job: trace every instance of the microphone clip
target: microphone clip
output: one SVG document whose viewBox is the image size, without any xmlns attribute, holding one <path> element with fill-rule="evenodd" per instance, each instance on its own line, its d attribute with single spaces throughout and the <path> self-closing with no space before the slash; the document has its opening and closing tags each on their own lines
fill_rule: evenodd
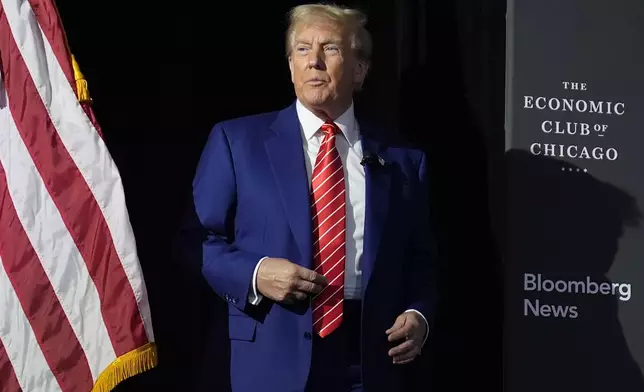
<svg viewBox="0 0 644 392">
<path fill-rule="evenodd" d="M 387 162 L 381 157 L 375 154 L 367 153 L 365 153 L 360 163 L 363 166 L 368 167 L 366 166 L 373 167 L 384 167 Z"/>
</svg>

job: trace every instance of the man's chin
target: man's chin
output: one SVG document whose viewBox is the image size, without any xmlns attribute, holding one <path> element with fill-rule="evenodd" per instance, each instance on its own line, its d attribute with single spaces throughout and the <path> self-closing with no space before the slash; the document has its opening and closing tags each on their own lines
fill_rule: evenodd
<svg viewBox="0 0 644 392">
<path fill-rule="evenodd" d="M 303 96 L 301 100 L 308 105 L 315 107 L 324 107 L 333 103 L 333 99 L 331 98 L 330 94 L 326 93 L 312 93 L 312 92 Z"/>
<path fill-rule="evenodd" d="M 310 105 L 313 106 L 322 106 L 330 102 L 331 101 L 327 95 L 309 95 L 305 97 L 304 96 L 304 101 Z"/>
</svg>

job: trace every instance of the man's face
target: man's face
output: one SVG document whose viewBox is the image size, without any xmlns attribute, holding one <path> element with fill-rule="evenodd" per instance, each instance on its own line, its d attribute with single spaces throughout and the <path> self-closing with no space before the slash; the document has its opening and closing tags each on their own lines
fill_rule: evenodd
<svg viewBox="0 0 644 392">
<path fill-rule="evenodd" d="M 348 33 L 339 27 L 328 23 L 321 22 L 313 24 L 297 26 L 295 30 L 295 37 L 291 54 L 289 58 L 289 66 L 291 73 L 291 77 L 298 99 L 307 106 L 319 109 L 326 110 L 347 106 L 351 101 L 355 85 L 361 85 L 366 74 L 366 65 L 357 59 L 351 46 Z"/>
</svg>

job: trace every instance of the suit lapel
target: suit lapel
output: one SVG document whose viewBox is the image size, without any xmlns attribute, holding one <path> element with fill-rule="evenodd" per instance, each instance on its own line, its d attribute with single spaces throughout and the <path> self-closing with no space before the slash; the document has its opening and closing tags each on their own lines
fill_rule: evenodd
<svg viewBox="0 0 644 392">
<path fill-rule="evenodd" d="M 295 105 L 292 105 L 279 113 L 277 118 L 271 127 L 272 133 L 265 141 L 265 147 L 269 160 L 283 204 L 284 210 L 292 232 L 301 254 L 302 260 L 291 260 L 309 269 L 312 265 L 312 235 L 308 178 L 306 170 L 303 146 Z"/>
<path fill-rule="evenodd" d="M 365 222 L 363 248 L 362 283 L 363 294 L 366 289 L 372 273 L 378 252 L 379 246 L 386 223 L 389 209 L 389 199 L 391 180 L 391 173 L 388 164 L 380 165 L 377 161 L 376 163 L 365 166 L 366 195 L 365 206 Z M 377 155 L 386 161 L 385 150 L 384 146 L 375 138 L 369 127 L 363 128 L 361 138 L 363 150 L 363 156 L 372 155 Z"/>
</svg>

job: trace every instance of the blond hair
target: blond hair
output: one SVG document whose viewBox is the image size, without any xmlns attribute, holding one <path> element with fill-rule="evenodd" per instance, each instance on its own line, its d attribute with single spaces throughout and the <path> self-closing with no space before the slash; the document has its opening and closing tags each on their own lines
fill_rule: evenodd
<svg viewBox="0 0 644 392">
<path fill-rule="evenodd" d="M 289 24 L 286 36 L 286 52 L 289 57 L 294 46 L 295 36 L 295 30 L 298 25 L 305 24 L 310 24 L 317 21 L 323 20 L 348 30 L 350 34 L 351 47 L 359 60 L 369 62 L 371 57 L 372 45 L 371 37 L 365 26 L 367 22 L 367 16 L 362 12 L 358 10 L 329 4 L 307 4 L 293 7 L 288 14 Z"/>
</svg>

